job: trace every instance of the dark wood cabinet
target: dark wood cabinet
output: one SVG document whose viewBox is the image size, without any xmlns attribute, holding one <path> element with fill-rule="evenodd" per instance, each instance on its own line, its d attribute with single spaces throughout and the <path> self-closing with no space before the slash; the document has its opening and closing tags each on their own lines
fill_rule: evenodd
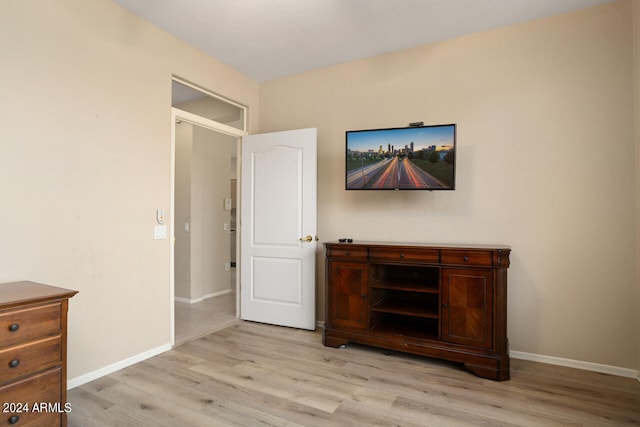
<svg viewBox="0 0 640 427">
<path fill-rule="evenodd" d="M 338 261 L 331 264 L 331 276 L 334 284 L 331 289 L 331 296 L 330 300 L 332 305 L 331 310 L 333 314 L 333 323 L 339 327 L 361 329 L 366 328 L 368 323 L 368 267 L 366 263 L 360 262 L 350 262 Z"/>
<path fill-rule="evenodd" d="M 493 301 L 492 271 L 488 269 L 457 269 L 443 268 L 442 273 L 442 337 L 443 341 L 477 347 L 492 348 Z"/>
<path fill-rule="evenodd" d="M 324 345 L 336 347 L 352 342 L 418 354 L 463 363 L 467 369 L 479 376 L 499 381 L 509 379 L 509 359 L 506 332 L 506 271 L 509 266 L 510 247 L 504 246 L 430 245 L 374 243 L 326 243 L 326 303 Z"/>
<path fill-rule="evenodd" d="M 0 285 L 0 401 L 3 405 L 1 425 L 66 426 L 66 413 L 71 409 L 66 403 L 66 359 L 68 299 L 75 295 L 76 291 L 59 288 L 32 282 L 13 282 Z"/>
</svg>

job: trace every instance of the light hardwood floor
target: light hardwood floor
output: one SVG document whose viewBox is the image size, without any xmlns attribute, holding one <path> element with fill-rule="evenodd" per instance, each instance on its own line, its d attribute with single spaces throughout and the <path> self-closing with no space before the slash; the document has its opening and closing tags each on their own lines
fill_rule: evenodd
<svg viewBox="0 0 640 427">
<path fill-rule="evenodd" d="M 175 342 L 176 346 L 211 333 L 233 324 L 236 320 L 236 292 L 231 292 L 193 304 L 178 302 L 174 302 L 175 310 Z"/>
<path fill-rule="evenodd" d="M 638 380 L 519 360 L 512 360 L 511 381 L 499 382 L 479 379 L 454 364 L 355 345 L 339 349 L 322 346 L 320 330 L 314 332 L 239 321 L 228 327 L 137 364 L 69 391 L 68 398 L 72 408 L 69 418 L 69 426 L 254 426 L 258 425 L 293 426 L 609 426 L 640 425 L 640 384 Z"/>
</svg>

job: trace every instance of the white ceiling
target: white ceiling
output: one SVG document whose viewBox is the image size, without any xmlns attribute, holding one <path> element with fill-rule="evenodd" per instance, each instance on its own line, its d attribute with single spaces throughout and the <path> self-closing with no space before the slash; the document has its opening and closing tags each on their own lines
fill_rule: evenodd
<svg viewBox="0 0 640 427">
<path fill-rule="evenodd" d="M 255 80 L 262 82 L 302 72 L 412 47 L 450 38 L 609 2 L 610 0 L 113 0 L 118 4 Z"/>
</svg>

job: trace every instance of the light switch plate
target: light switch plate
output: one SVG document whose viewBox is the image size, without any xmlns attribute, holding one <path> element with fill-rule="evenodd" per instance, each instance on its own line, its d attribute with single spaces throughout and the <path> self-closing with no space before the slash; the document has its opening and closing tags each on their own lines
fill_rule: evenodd
<svg viewBox="0 0 640 427">
<path fill-rule="evenodd" d="M 163 239 L 167 239 L 167 226 L 161 225 L 156 225 L 158 226 L 154 226 L 154 239 L 157 240 Z"/>
</svg>

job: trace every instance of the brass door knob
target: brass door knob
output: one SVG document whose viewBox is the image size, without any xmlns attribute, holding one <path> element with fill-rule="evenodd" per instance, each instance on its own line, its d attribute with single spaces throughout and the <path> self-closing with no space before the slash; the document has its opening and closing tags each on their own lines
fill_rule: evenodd
<svg viewBox="0 0 640 427">
<path fill-rule="evenodd" d="M 299 239 L 301 241 L 309 242 L 313 241 L 313 237 L 310 235 L 308 235 L 304 237 Z"/>
</svg>

